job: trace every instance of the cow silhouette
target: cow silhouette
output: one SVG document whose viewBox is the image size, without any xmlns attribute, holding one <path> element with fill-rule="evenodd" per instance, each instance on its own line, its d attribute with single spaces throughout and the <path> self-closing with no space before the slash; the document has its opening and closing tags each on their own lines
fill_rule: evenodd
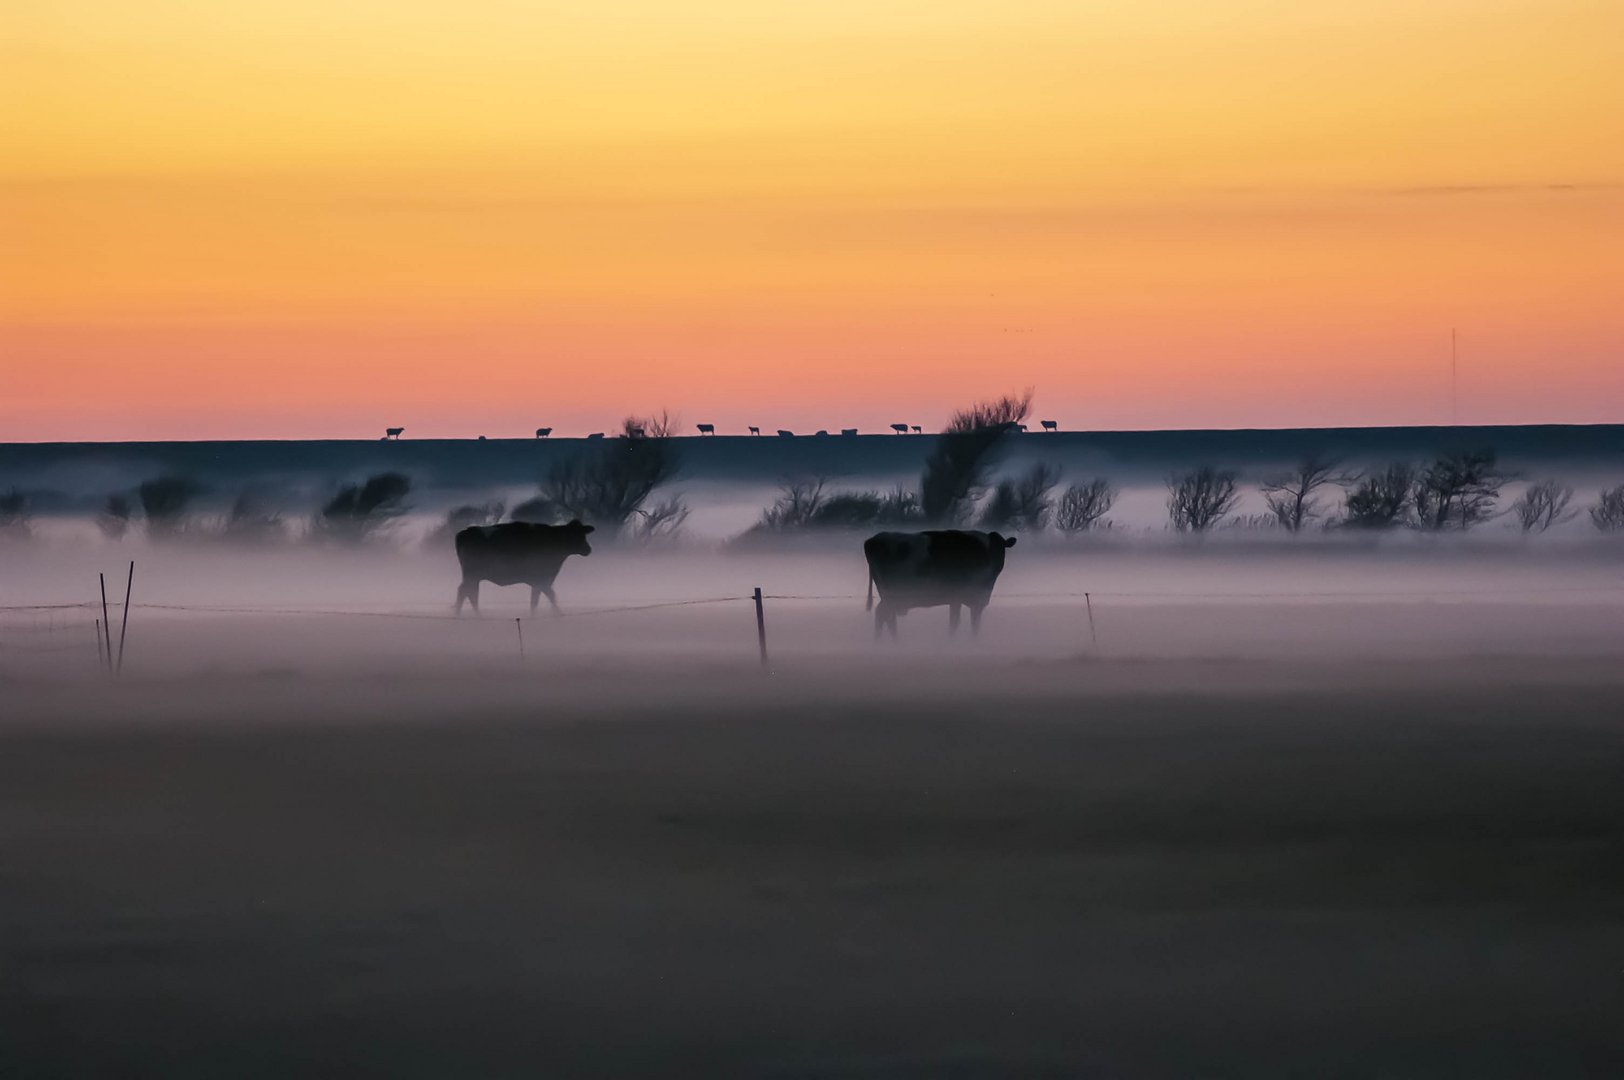
<svg viewBox="0 0 1624 1080">
<path fill-rule="evenodd" d="M 970 608 L 972 634 L 978 633 L 981 617 L 1005 563 L 1006 550 L 1016 545 L 1016 539 L 993 532 L 958 530 L 935 530 L 920 532 L 880 532 L 864 542 L 863 548 L 869 571 L 868 608 L 875 611 L 875 639 L 888 627 L 894 640 L 897 635 L 896 618 L 914 608 L 949 605 L 949 633 L 957 633 L 962 606 Z M 874 602 L 876 588 L 881 598 L 877 608 Z"/>
<path fill-rule="evenodd" d="M 921 434 L 922 430 L 921 426 L 914 425 L 916 426 L 912 426 L 912 432 L 916 434 Z"/>
<path fill-rule="evenodd" d="M 909 425 L 904 423 L 894 423 L 890 425 L 893 431 L 899 434 L 906 434 L 909 430 Z"/>
<path fill-rule="evenodd" d="M 793 437 L 794 432 L 780 428 L 777 432 L 778 437 Z"/>
<path fill-rule="evenodd" d="M 543 439 L 549 437 L 553 429 L 550 427 L 537 428 L 534 436 L 538 439 Z"/>
<path fill-rule="evenodd" d="M 1044 431 L 1051 432 L 1058 432 L 1058 427 L 1057 422 L 1053 420 L 1041 420 L 1041 426 Z"/>
<path fill-rule="evenodd" d="M 858 428 L 844 428 L 840 430 L 842 436 L 854 436 L 858 434 Z"/>
<path fill-rule="evenodd" d="M 600 432 L 587 434 L 586 438 L 589 440 L 604 439 L 604 433 Z"/>
<path fill-rule="evenodd" d="M 401 435 L 404 431 L 404 427 L 391 427 L 386 429 L 386 434 L 383 439 L 393 439 L 398 440 Z"/>
<path fill-rule="evenodd" d="M 817 436 L 828 436 L 829 432 L 825 429 L 820 429 L 814 434 Z"/>
<path fill-rule="evenodd" d="M 701 436 L 706 435 L 715 435 L 715 429 L 714 424 L 701 423 L 696 425 L 698 431 Z"/>
<path fill-rule="evenodd" d="M 590 555 L 592 550 L 586 538 L 595 528 L 576 519 L 563 526 L 516 522 L 467 527 L 456 534 L 454 543 L 462 574 L 454 612 L 460 614 L 465 599 L 478 614 L 480 582 L 487 581 L 499 586 L 526 584 L 531 587 L 531 612 L 535 612 L 541 595 L 546 595 L 555 613 L 559 609 L 552 586 L 563 563 L 571 554 Z"/>
<path fill-rule="evenodd" d="M 751 435 L 759 436 L 762 432 L 758 426 L 751 426 L 747 429 Z"/>
</svg>

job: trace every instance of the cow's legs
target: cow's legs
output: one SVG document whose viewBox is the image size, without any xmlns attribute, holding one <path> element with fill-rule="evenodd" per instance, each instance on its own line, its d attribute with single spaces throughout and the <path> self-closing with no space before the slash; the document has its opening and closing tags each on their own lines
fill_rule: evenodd
<svg viewBox="0 0 1624 1080">
<path fill-rule="evenodd" d="M 546 594 L 554 614 L 560 613 L 554 592 L 549 586 L 533 586 L 531 597 L 531 613 L 535 612 L 538 606 L 540 595 Z"/>
<path fill-rule="evenodd" d="M 950 636 L 956 636 L 960 625 L 961 617 L 961 604 L 954 603 L 949 606 L 949 632 Z"/>
<path fill-rule="evenodd" d="M 982 616 L 984 609 L 984 604 L 970 607 L 971 619 L 971 626 L 972 636 L 978 636 Z"/>
<path fill-rule="evenodd" d="M 478 599 L 479 581 L 476 579 L 471 581 L 465 580 L 459 585 L 456 604 L 455 613 L 460 615 L 462 605 L 465 600 L 469 603 L 476 614 L 479 610 Z"/>
<path fill-rule="evenodd" d="M 876 641 L 881 639 L 888 620 L 889 604 L 882 598 L 878 605 L 874 610 L 874 637 Z"/>
</svg>

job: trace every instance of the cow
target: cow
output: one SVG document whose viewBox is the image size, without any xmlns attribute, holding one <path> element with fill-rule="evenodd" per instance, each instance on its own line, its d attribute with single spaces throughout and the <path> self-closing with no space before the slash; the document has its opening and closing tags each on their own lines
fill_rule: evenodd
<svg viewBox="0 0 1624 1080">
<path fill-rule="evenodd" d="M 562 526 L 517 522 L 468 527 L 455 534 L 455 548 L 462 573 L 462 580 L 457 591 L 455 613 L 460 614 L 465 599 L 477 614 L 479 610 L 479 585 L 482 580 L 498 586 L 528 584 L 531 589 L 531 612 L 535 612 L 541 595 L 545 594 L 555 612 L 559 610 L 552 585 L 565 559 L 574 554 L 586 556 L 592 552 L 586 536 L 595 528 L 576 519 Z"/>
<path fill-rule="evenodd" d="M 962 605 L 970 608 L 972 634 L 978 633 L 981 617 L 1005 562 L 1006 550 L 1016 545 L 1016 537 L 1005 537 L 996 532 L 957 530 L 937 530 L 920 532 L 881 532 L 864 541 L 864 549 L 869 571 L 868 609 L 875 612 L 875 638 L 888 626 L 894 640 L 897 635 L 896 617 L 914 608 L 949 605 L 949 634 L 957 633 Z M 874 593 L 877 588 L 881 597 L 875 608 Z"/>
<path fill-rule="evenodd" d="M 553 429 L 550 427 L 537 428 L 535 432 L 535 437 L 538 439 L 543 439 L 548 438 L 551 434 Z"/>
<path fill-rule="evenodd" d="M 911 427 L 911 429 L 913 434 L 922 434 L 922 427 L 917 425 Z"/>
<path fill-rule="evenodd" d="M 1058 427 L 1057 421 L 1051 420 L 1043 420 L 1041 423 L 1042 430 L 1049 432 L 1058 432 Z"/>
<path fill-rule="evenodd" d="M 390 439 L 398 440 L 404 431 L 404 427 L 390 427 L 386 429 L 385 440 Z"/>
<path fill-rule="evenodd" d="M 793 437 L 794 433 L 792 431 L 784 429 L 779 429 L 776 436 L 786 438 Z"/>
<path fill-rule="evenodd" d="M 697 424 L 696 426 L 700 435 L 715 435 L 715 430 L 714 424 Z"/>
<path fill-rule="evenodd" d="M 750 435 L 759 436 L 761 433 L 761 429 L 757 426 L 749 426 L 748 429 Z"/>
<path fill-rule="evenodd" d="M 890 426 L 895 433 L 902 434 L 906 434 L 909 430 L 909 425 L 904 423 L 893 423 Z"/>
<path fill-rule="evenodd" d="M 602 432 L 589 433 L 585 438 L 589 440 L 596 440 L 604 438 L 604 433 Z"/>
<path fill-rule="evenodd" d="M 844 428 L 840 430 L 842 436 L 855 436 L 859 433 L 857 428 Z"/>
</svg>

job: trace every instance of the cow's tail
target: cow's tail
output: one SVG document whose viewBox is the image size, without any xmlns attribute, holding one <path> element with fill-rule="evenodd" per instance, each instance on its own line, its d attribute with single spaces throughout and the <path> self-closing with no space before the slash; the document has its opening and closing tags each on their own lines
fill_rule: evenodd
<svg viewBox="0 0 1624 1080">
<path fill-rule="evenodd" d="M 868 578 L 867 603 L 864 611 L 872 611 L 874 604 L 874 583 L 873 574 L 871 568 Z"/>
</svg>

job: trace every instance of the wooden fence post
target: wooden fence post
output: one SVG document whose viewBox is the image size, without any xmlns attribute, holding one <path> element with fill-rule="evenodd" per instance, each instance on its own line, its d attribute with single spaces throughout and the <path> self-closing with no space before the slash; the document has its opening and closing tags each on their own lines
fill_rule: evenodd
<svg viewBox="0 0 1624 1080">
<path fill-rule="evenodd" d="M 133 578 L 134 563 L 132 559 L 129 566 L 126 595 L 121 622 L 121 632 L 117 659 L 116 672 L 121 674 L 127 628 Z"/>
<path fill-rule="evenodd" d="M 515 617 L 515 622 L 517 634 L 519 658 L 522 664 L 525 660 L 525 654 L 522 629 L 522 619 Z"/>
<path fill-rule="evenodd" d="M 764 614 L 763 593 L 761 587 L 755 587 L 753 597 L 755 606 L 760 662 L 761 666 L 764 671 L 770 670 L 769 659 L 766 640 Z"/>
<path fill-rule="evenodd" d="M 101 625 L 105 640 L 107 666 L 111 671 L 113 662 L 113 654 L 110 633 L 110 619 L 108 615 L 108 609 L 105 586 L 105 573 L 99 573 L 101 596 L 101 602 L 103 613 Z"/>
<path fill-rule="evenodd" d="M 1098 643 L 1094 617 L 1092 611 L 1091 597 L 1090 593 L 1085 591 L 1085 605 L 1086 605 L 1091 638 L 1092 647 L 1097 650 Z"/>
</svg>

